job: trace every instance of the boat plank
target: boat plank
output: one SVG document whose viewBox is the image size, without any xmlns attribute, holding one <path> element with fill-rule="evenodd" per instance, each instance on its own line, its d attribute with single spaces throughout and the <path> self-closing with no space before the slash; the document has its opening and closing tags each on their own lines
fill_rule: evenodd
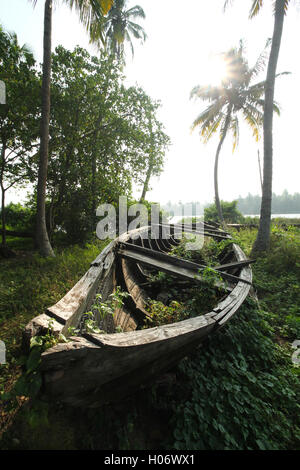
<svg viewBox="0 0 300 470">
<path fill-rule="evenodd" d="M 196 279 L 200 280 L 201 276 L 199 276 L 199 270 L 201 271 L 208 267 L 205 265 L 199 264 L 161 252 L 126 243 L 121 243 L 118 252 L 128 254 L 129 258 L 138 260 L 145 259 L 145 264 L 148 259 L 150 263 L 150 258 L 161 261 L 163 266 L 164 262 L 170 265 L 178 266 L 190 271 L 191 273 L 194 272 L 194 276 L 196 276 Z M 217 272 L 220 276 L 226 280 L 233 282 L 237 282 L 242 281 L 248 284 L 248 280 L 241 277 L 238 277 L 228 273 L 220 271 L 215 268 L 210 267 L 210 269 Z M 144 258 L 137 255 L 145 255 Z M 153 261 L 155 267 L 158 264 Z"/>
<path fill-rule="evenodd" d="M 146 266 L 154 268 L 160 271 L 166 272 L 173 275 L 197 281 L 203 281 L 203 277 L 193 270 L 182 266 L 177 266 L 172 263 L 166 261 L 156 259 L 151 256 L 146 256 L 145 254 L 137 253 L 133 253 L 128 250 L 119 250 L 119 254 L 123 257 L 133 260 Z M 228 289 L 225 284 L 217 281 L 215 283 L 216 287 L 224 288 L 225 290 Z"/>
</svg>

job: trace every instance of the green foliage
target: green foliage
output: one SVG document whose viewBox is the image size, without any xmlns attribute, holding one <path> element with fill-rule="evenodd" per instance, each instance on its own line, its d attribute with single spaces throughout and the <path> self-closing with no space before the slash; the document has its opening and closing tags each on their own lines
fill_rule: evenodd
<svg viewBox="0 0 300 470">
<path fill-rule="evenodd" d="M 54 260 L 45 259 L 37 255 L 30 254 L 25 257 L 21 257 L 16 260 L 5 261 L 1 261 L 0 280 L 0 327 L 3 335 L 4 322 L 11 320 L 13 322 L 18 318 L 19 323 L 23 324 L 33 317 L 42 313 L 46 308 L 55 303 L 72 287 L 87 270 L 91 261 L 98 255 L 105 245 L 103 242 L 98 242 L 93 245 L 86 245 L 85 247 L 73 246 L 56 252 L 56 256 Z"/>
<path fill-rule="evenodd" d="M 198 274 L 202 277 L 201 282 L 185 281 L 181 281 L 166 273 L 160 272 L 149 277 L 150 282 L 149 289 L 149 297 L 157 296 L 148 302 L 147 311 L 151 316 L 145 320 L 145 327 L 151 327 L 176 322 L 199 315 L 207 313 L 213 309 L 224 295 L 226 285 L 218 272 L 213 269 L 210 265 L 218 264 L 218 257 L 228 245 L 228 240 L 217 242 L 212 239 L 200 250 L 187 250 L 186 245 L 188 239 L 184 238 L 179 245 L 175 247 L 171 250 L 171 254 L 177 257 L 190 260 L 197 263 L 210 264 L 200 269 Z M 164 302 L 160 301 L 161 297 L 164 297 Z"/>
<path fill-rule="evenodd" d="M 178 386 L 175 394 L 172 408 L 175 416 L 173 420 L 175 441 L 172 448 L 179 449 L 201 450 L 208 449 L 218 450 L 229 449 L 241 450 L 254 449 L 288 449 L 295 448 L 299 433 L 297 418 L 299 411 L 296 395 L 299 384 L 292 371 L 290 359 L 283 350 L 274 344 L 272 329 L 268 325 L 264 312 L 258 310 L 254 302 L 248 301 L 224 330 L 213 336 L 208 340 L 205 346 L 180 363 L 179 368 Z M 177 399 L 184 396 L 184 400 Z"/>
<path fill-rule="evenodd" d="M 230 223 L 243 223 L 243 216 L 237 209 L 237 200 L 231 202 L 221 201 L 221 207 L 225 222 Z M 218 215 L 215 203 L 204 209 L 204 219 L 207 221 L 219 222 Z"/>
<path fill-rule="evenodd" d="M 120 67 L 117 62 L 103 54 L 99 58 L 90 56 L 87 51 L 78 47 L 72 52 L 58 46 L 53 54 L 51 114 L 50 131 L 51 135 L 50 146 L 51 157 L 49 163 L 47 186 L 49 199 L 49 222 L 50 232 L 60 231 L 65 234 L 68 241 L 79 242 L 90 238 L 95 231 L 97 223 L 96 210 L 100 203 L 110 203 L 117 207 L 120 194 L 130 196 L 133 182 L 143 184 L 150 166 L 152 175 L 158 175 L 162 170 L 165 150 L 170 141 L 156 115 L 160 104 L 154 101 L 139 87 L 125 87 Z"/>
<path fill-rule="evenodd" d="M 46 350 L 50 348 L 59 342 L 67 342 L 66 338 L 63 335 L 55 336 L 53 329 L 52 321 L 50 319 L 47 331 L 44 335 L 36 336 L 32 337 L 30 343 L 30 352 L 24 365 L 24 372 L 18 379 L 8 394 L 1 393 L 2 400 L 7 401 L 15 399 L 19 396 L 27 397 L 32 399 L 36 398 L 40 390 L 42 383 L 42 377 L 39 368 L 41 361 L 41 354 Z"/>
<path fill-rule="evenodd" d="M 141 26 L 135 20 L 145 18 L 145 14 L 142 8 L 137 5 L 128 9 L 126 9 L 127 0 L 114 0 L 114 1 L 107 15 L 103 26 L 99 22 L 91 25 L 92 36 L 96 34 L 103 28 L 105 42 L 106 48 L 111 55 L 124 62 L 125 62 L 125 45 L 127 42 L 131 49 L 132 57 L 134 54 L 134 50 L 132 41 L 132 37 L 143 41 L 147 38 L 145 32 Z"/>
<path fill-rule="evenodd" d="M 167 307 L 163 302 L 154 300 L 150 300 L 147 310 L 151 318 L 145 318 L 145 327 L 152 327 L 177 322 L 189 318 L 189 313 L 184 305 L 173 299 Z"/>
<path fill-rule="evenodd" d="M 125 298 L 131 295 L 127 292 L 123 292 L 118 285 L 113 293 L 112 292 L 107 300 L 103 302 L 101 294 L 96 294 L 95 303 L 91 307 L 91 311 L 87 312 L 83 314 L 82 319 L 81 333 L 85 331 L 89 332 L 98 333 L 105 333 L 105 330 L 100 330 L 99 325 L 105 326 L 105 323 L 108 318 L 113 318 L 115 312 L 123 306 L 124 300 Z M 119 327 L 116 332 L 120 332 L 122 331 Z"/>
<path fill-rule="evenodd" d="M 17 36 L 13 33 L 6 33 L 0 25 L 0 80 L 4 81 L 7 91 L 6 104 L 1 104 L 0 109 L 0 185 L 2 199 L 1 224 L 5 229 L 6 224 L 5 215 L 5 199 L 6 191 L 15 186 L 23 186 L 35 176 L 35 163 L 33 155 L 39 133 L 39 106 L 40 102 L 38 77 L 35 68 L 35 61 L 33 55 L 26 46 L 21 47 L 18 43 Z M 4 231 L 2 237 L 2 245 L 6 244 Z"/>
<path fill-rule="evenodd" d="M 33 232 L 35 220 L 35 214 L 33 210 L 29 206 L 25 206 L 19 203 L 15 203 L 11 202 L 5 208 L 5 212 L 6 222 L 9 227 L 16 231 Z M 0 211 L 0 217 L 1 215 L 1 209 Z"/>
<path fill-rule="evenodd" d="M 290 256 L 284 262 L 279 249 L 272 261 L 275 273 L 271 269 L 268 256 L 260 258 L 252 265 L 254 277 L 254 287 L 258 294 L 260 307 L 250 298 L 246 302 L 225 327 L 206 341 L 203 346 L 189 355 L 166 376 L 160 377 L 150 389 L 140 390 L 125 401 L 115 405 L 111 404 L 96 410 L 73 410 L 51 404 L 47 410 L 38 403 L 20 410 L 13 424 L 1 442 L 1 448 L 48 449 L 177 449 L 181 450 L 208 449 L 280 449 L 289 450 L 299 448 L 299 407 L 297 397 L 299 386 L 299 368 L 290 361 L 293 351 L 289 344 L 295 339 L 299 339 L 299 330 L 293 331 L 297 321 L 300 303 L 299 292 L 299 270 L 294 269 L 289 273 Z M 78 279 L 80 271 L 85 271 L 99 248 L 89 246 L 85 250 L 74 247 L 59 255 L 50 263 L 40 260 L 44 267 L 37 270 L 37 260 L 32 258 L 16 263 L 12 260 L 3 262 L 3 269 L 0 273 L 1 284 L 10 289 L 12 279 L 17 280 L 26 264 L 26 274 L 37 287 L 40 282 L 43 288 L 39 291 L 35 286 L 35 299 L 25 318 L 21 305 L 1 323 L 1 337 L 8 346 L 8 364 L 0 369 L 6 381 L 0 380 L 0 386 L 12 380 L 5 370 L 9 367 L 11 371 L 16 360 L 16 337 L 18 342 L 22 325 L 50 304 L 44 292 L 54 290 L 56 302 Z M 256 230 L 231 231 L 246 253 L 250 253 Z M 28 290 L 29 282 L 22 291 L 20 283 L 20 290 L 10 291 L 11 298 L 22 295 L 24 304 L 28 306 L 28 298 L 34 295 Z M 279 248 L 286 240 L 273 233 L 271 246 Z M 287 245 L 297 246 L 295 240 L 300 238 L 299 231 L 295 230 Z M 280 269 L 276 269 L 277 259 L 280 260 Z M 16 437 L 21 442 L 17 445 L 13 442 Z M 41 306 L 36 312 L 34 302 Z M 68 261 L 61 259 L 68 254 Z M 158 279 L 163 282 L 164 274 Z"/>
</svg>

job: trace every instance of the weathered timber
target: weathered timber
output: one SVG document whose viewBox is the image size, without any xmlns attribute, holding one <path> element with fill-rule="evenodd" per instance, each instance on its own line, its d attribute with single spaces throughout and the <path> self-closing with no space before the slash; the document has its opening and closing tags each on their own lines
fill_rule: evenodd
<svg viewBox="0 0 300 470">
<path fill-rule="evenodd" d="M 234 242 L 226 254 L 227 263 L 225 267 L 221 262 L 219 273 L 224 276 L 229 274 L 221 270 L 236 269 L 240 274 L 234 277 L 234 285 L 230 292 L 224 291 L 224 297 L 212 311 L 180 322 L 147 329 L 138 329 L 147 314 L 145 307 L 147 299 L 143 286 L 148 277 L 148 269 L 163 270 L 167 268 L 177 277 L 190 281 L 198 275 L 199 265 L 167 254 L 169 249 L 178 243 L 176 236 L 176 228 L 170 228 L 170 238 L 163 238 L 167 234 L 165 226 L 160 226 L 158 232 L 162 238 L 151 239 L 151 227 L 146 226 L 123 234 L 109 244 L 91 264 L 90 269 L 62 299 L 44 313 L 33 319 L 26 327 L 24 333 L 24 345 L 28 347 L 31 337 L 37 334 L 44 334 L 47 330 L 50 322 L 55 334 L 69 336 L 69 326 L 77 327 L 83 314 L 91 309 L 97 294 L 101 293 L 104 302 L 119 286 L 127 291 L 130 295 L 116 311 L 113 318 L 114 327 L 121 327 L 122 333 L 95 334 L 87 331 L 80 337 L 69 337 L 68 343 L 59 343 L 42 354 L 41 369 L 43 380 L 42 394 L 44 398 L 58 400 L 73 406 L 96 407 L 106 403 L 119 400 L 143 386 L 149 385 L 156 376 L 166 371 L 195 347 L 199 346 L 205 338 L 226 324 L 242 303 L 248 294 L 252 278 L 249 262 L 241 249 Z M 205 224 L 205 230 L 218 231 L 218 226 Z"/>
<path fill-rule="evenodd" d="M 163 371 L 169 369 L 174 361 L 176 355 L 176 361 L 190 350 L 190 343 L 197 343 L 213 330 L 215 323 L 213 319 L 202 316 L 174 324 L 139 331 L 109 335 L 86 335 L 85 339 L 76 337 L 73 342 L 60 344 L 46 351 L 42 356 L 42 368 L 45 383 L 44 394 L 51 397 L 55 396 L 58 400 L 75 406 L 100 406 L 103 402 L 110 401 L 112 395 L 117 392 L 112 386 L 111 382 L 120 379 L 123 383 L 124 393 L 127 394 L 128 376 L 140 383 L 141 373 L 147 371 L 147 376 L 152 378 Z"/>
<path fill-rule="evenodd" d="M 234 268 L 237 268 L 249 265 L 250 263 L 254 263 L 256 260 L 247 259 L 242 261 L 237 262 L 233 262 L 224 264 L 218 265 L 213 268 L 216 270 L 223 271 Z"/>
<path fill-rule="evenodd" d="M 192 278 L 198 280 L 204 280 L 198 272 L 204 270 L 207 266 L 189 261 L 173 256 L 168 255 L 160 251 L 156 250 L 151 251 L 151 250 L 124 242 L 120 244 L 118 251 L 119 254 L 124 257 L 135 260 L 142 264 L 159 269 L 161 266 L 161 271 L 172 273 L 179 276 Z M 249 281 L 225 272 L 218 267 L 210 268 L 211 270 L 217 272 L 223 279 L 233 282 L 237 282 L 242 281 L 247 283 Z"/>
</svg>

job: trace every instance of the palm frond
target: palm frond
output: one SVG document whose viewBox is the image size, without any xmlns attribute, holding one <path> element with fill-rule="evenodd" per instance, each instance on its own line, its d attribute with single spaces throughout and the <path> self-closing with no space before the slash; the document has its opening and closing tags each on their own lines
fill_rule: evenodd
<svg viewBox="0 0 300 470">
<path fill-rule="evenodd" d="M 258 141 L 260 137 L 260 130 L 262 122 L 263 116 L 261 113 L 261 119 L 258 118 L 258 116 L 252 113 L 249 108 L 245 108 L 241 111 L 243 111 L 244 117 L 246 122 L 250 127 L 251 128 L 256 141 L 258 142 Z"/>
<path fill-rule="evenodd" d="M 288 10 L 289 2 L 289 0 L 285 0 L 284 3 L 283 8 L 284 6 L 284 14 L 286 14 Z M 276 1 L 274 1 L 273 6 L 273 10 L 275 16 L 276 8 Z"/>
<path fill-rule="evenodd" d="M 271 44 L 271 38 L 267 38 L 266 44 L 263 50 L 259 56 L 255 64 L 250 70 L 251 77 L 250 81 L 258 75 L 265 69 L 268 59 L 269 55 L 269 51 L 268 50 Z"/>
<path fill-rule="evenodd" d="M 205 129 L 202 129 L 201 136 L 203 137 L 203 141 L 205 144 L 208 143 L 208 142 L 217 131 L 219 127 L 223 117 L 220 113 L 219 117 L 218 115 L 215 120 L 208 125 L 203 128 Z"/>
<path fill-rule="evenodd" d="M 141 39 L 145 41 L 147 37 L 147 36 L 143 28 L 139 25 L 130 21 L 129 23 L 128 21 L 128 30 L 133 34 L 136 39 Z"/>
<path fill-rule="evenodd" d="M 280 106 L 275 100 L 273 103 L 273 111 L 276 112 L 277 115 L 280 116 L 281 112 Z"/>
<path fill-rule="evenodd" d="M 198 116 L 194 121 L 192 125 L 192 130 L 201 125 L 205 122 L 206 124 L 207 125 L 215 120 L 218 115 L 222 114 L 222 110 L 225 104 L 224 100 L 219 100 L 214 102 L 198 115 Z"/>
<path fill-rule="evenodd" d="M 129 18 L 140 18 L 145 19 L 146 17 L 145 13 L 142 7 L 141 7 L 137 5 L 133 7 L 126 11 L 126 17 Z"/>
<path fill-rule="evenodd" d="M 233 145 L 232 152 L 234 152 L 239 143 L 239 121 L 237 116 L 234 116 L 231 121 L 230 130 L 232 131 L 233 137 Z"/>
<path fill-rule="evenodd" d="M 224 93 L 223 94 L 222 87 L 213 87 L 209 85 L 201 86 L 197 85 L 199 86 L 196 86 L 192 89 L 190 94 L 190 98 L 200 98 L 203 100 L 209 100 L 209 101 L 218 99 L 225 94 Z"/>
<path fill-rule="evenodd" d="M 126 30 L 125 35 L 125 37 L 130 46 L 132 55 L 132 59 L 134 56 L 134 49 L 132 41 L 130 37 L 130 36 Z"/>
<path fill-rule="evenodd" d="M 225 12 L 228 6 L 231 5 L 232 5 L 232 4 L 234 0 L 225 0 L 223 7 L 223 12 Z"/>
<path fill-rule="evenodd" d="M 253 0 L 253 1 L 249 14 L 249 18 L 252 18 L 257 15 L 260 11 L 263 5 L 263 0 Z"/>
</svg>

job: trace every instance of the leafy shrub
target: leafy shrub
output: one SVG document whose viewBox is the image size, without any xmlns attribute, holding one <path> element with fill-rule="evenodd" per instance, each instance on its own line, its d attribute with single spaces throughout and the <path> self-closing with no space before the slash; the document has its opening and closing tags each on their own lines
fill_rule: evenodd
<svg viewBox="0 0 300 470">
<path fill-rule="evenodd" d="M 5 207 L 5 212 L 6 224 L 10 227 L 17 231 L 32 232 L 34 227 L 35 221 L 35 211 L 31 208 L 27 206 L 24 206 L 19 203 L 16 204 L 12 202 Z M 1 209 L 0 211 L 0 217 L 1 215 Z"/>
<path fill-rule="evenodd" d="M 174 300 L 170 302 L 168 306 L 160 301 L 150 300 L 148 307 L 148 311 L 152 319 L 146 317 L 145 323 L 145 327 L 152 327 L 177 322 L 185 319 L 189 317 L 189 313 L 184 305 Z"/>
<path fill-rule="evenodd" d="M 214 450 L 233 449 L 237 450 L 258 449 L 287 449 L 296 448 L 299 437 L 299 406 L 296 399 L 297 389 L 299 384 L 293 372 L 290 357 L 272 341 L 273 333 L 265 319 L 264 312 L 259 311 L 253 301 L 248 301 L 224 329 L 210 338 L 205 345 L 180 363 L 176 391 L 172 397 L 173 403 L 172 408 L 174 415 L 173 421 L 175 442 L 171 444 L 173 448 L 181 450 L 187 449 L 196 450 L 210 449 Z"/>
<path fill-rule="evenodd" d="M 237 200 L 231 202 L 221 201 L 221 206 L 225 222 L 230 223 L 243 223 L 243 217 L 242 213 L 238 211 L 237 206 Z M 207 221 L 219 222 L 219 219 L 217 209 L 215 203 L 214 203 L 204 209 L 204 219 Z"/>
</svg>

